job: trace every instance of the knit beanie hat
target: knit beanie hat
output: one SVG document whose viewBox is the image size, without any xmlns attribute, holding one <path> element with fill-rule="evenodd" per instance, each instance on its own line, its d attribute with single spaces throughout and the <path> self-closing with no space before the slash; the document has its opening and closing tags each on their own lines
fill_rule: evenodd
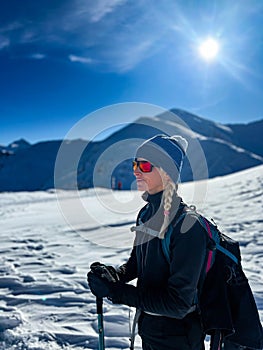
<svg viewBox="0 0 263 350">
<path fill-rule="evenodd" d="M 157 135 L 142 143 L 139 147 L 136 152 L 136 158 L 142 158 L 147 160 L 153 164 L 154 166 L 162 168 L 170 177 L 174 182 L 174 184 L 178 182 L 183 163 L 183 160 L 186 154 L 188 144 L 187 140 L 180 136 Z"/>
</svg>

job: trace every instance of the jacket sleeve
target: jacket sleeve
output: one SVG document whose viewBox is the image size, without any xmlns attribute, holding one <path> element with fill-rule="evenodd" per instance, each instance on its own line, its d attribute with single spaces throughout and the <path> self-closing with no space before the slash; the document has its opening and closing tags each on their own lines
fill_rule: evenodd
<svg viewBox="0 0 263 350">
<path fill-rule="evenodd" d="M 117 270 L 117 272 L 121 282 L 126 283 L 131 281 L 137 277 L 137 264 L 136 251 L 136 247 L 134 246 L 131 253 L 129 258 L 127 262 L 119 267 Z"/>
<path fill-rule="evenodd" d="M 193 306 L 196 302 L 198 284 L 201 274 L 206 255 L 207 235 L 204 229 L 195 217 L 188 215 L 181 226 L 175 229 L 172 235 L 170 244 L 171 256 L 171 260 L 169 270 L 170 274 L 166 285 L 160 286 L 157 285 L 155 289 L 142 289 L 127 284 L 116 286 L 112 293 L 111 300 L 115 303 L 120 303 L 139 308 L 142 310 L 170 317 L 180 318 L 184 317 L 193 310 Z M 184 227 L 190 227 L 187 231 L 183 233 Z"/>
</svg>

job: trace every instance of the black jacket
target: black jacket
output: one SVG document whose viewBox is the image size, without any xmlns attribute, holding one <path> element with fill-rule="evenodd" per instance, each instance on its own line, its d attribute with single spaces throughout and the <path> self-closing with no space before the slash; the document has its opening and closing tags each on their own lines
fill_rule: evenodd
<svg viewBox="0 0 263 350">
<path fill-rule="evenodd" d="M 147 312 L 179 319 L 183 318 L 192 311 L 197 299 L 198 285 L 199 284 L 206 255 L 207 239 L 207 235 L 203 228 L 193 215 L 187 214 L 183 222 L 178 223 L 174 227 L 170 242 L 171 256 L 170 265 L 164 255 L 160 237 L 154 238 L 142 232 L 136 232 L 134 244 L 130 257 L 126 264 L 122 265 L 119 270 L 121 281 L 126 282 L 114 291 L 112 299 L 113 303 L 120 303 L 135 307 Z M 144 198 L 148 203 L 140 212 L 137 219 L 137 224 L 139 224 L 139 219 L 150 227 L 159 231 L 163 221 L 163 204 L 161 206 L 162 192 L 156 194 L 152 195 L 147 194 Z M 176 222 L 176 217 L 185 206 L 180 197 L 175 196 L 172 203 L 171 214 L 174 218 L 173 222 Z M 136 287 L 126 283 L 136 278 L 138 278 Z M 186 231 L 184 227 L 188 227 Z"/>
</svg>

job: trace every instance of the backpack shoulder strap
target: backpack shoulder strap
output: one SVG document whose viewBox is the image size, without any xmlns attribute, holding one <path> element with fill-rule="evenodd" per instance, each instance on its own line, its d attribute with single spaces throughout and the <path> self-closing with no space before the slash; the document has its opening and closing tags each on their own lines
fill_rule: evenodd
<svg viewBox="0 0 263 350">
<path fill-rule="evenodd" d="M 228 250 L 221 245 L 220 242 L 220 233 L 215 225 L 213 224 L 204 217 L 200 215 L 199 216 L 199 220 L 201 224 L 205 229 L 208 234 L 209 238 L 214 241 L 215 245 L 215 249 L 221 252 L 227 256 L 238 265 L 239 261 L 237 257 Z M 209 270 L 208 268 L 207 272 Z"/>
<path fill-rule="evenodd" d="M 183 220 L 188 213 L 191 213 L 191 215 L 194 215 L 207 233 L 210 240 L 213 244 L 208 247 L 208 252 L 206 270 L 206 274 L 210 269 L 214 261 L 215 257 L 215 251 L 217 250 L 221 252 L 230 258 L 234 263 L 238 264 L 239 262 L 238 258 L 232 253 L 227 249 L 223 247 L 220 243 L 220 232 L 217 227 L 217 226 L 212 223 L 204 217 L 195 211 L 195 209 L 191 207 L 185 207 L 181 214 L 174 223 L 175 224 L 170 224 L 168 229 L 162 242 L 163 251 L 167 261 L 170 262 L 170 242 L 172 233 L 174 228 L 179 222 Z"/>
<path fill-rule="evenodd" d="M 161 242 L 164 255 L 168 263 L 170 263 L 170 246 L 171 236 L 175 227 L 182 221 L 183 221 L 188 212 L 192 212 L 190 208 L 190 210 L 186 209 L 188 207 L 184 207 L 181 213 L 175 218 L 174 222 L 173 222 L 169 225 L 164 237 Z"/>
</svg>

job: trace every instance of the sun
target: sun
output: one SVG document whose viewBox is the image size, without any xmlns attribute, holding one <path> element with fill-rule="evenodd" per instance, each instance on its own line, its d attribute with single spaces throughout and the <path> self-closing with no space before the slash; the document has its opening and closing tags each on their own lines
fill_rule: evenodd
<svg viewBox="0 0 263 350">
<path fill-rule="evenodd" d="M 219 44 L 216 40 L 212 38 L 209 38 L 200 44 L 198 49 L 201 56 L 203 58 L 208 61 L 214 60 L 217 56 L 219 51 Z"/>
</svg>

